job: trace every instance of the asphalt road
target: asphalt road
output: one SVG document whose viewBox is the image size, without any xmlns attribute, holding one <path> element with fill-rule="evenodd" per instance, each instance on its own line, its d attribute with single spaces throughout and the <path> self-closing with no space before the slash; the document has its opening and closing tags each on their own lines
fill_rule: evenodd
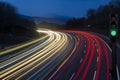
<svg viewBox="0 0 120 80">
<path fill-rule="evenodd" d="M 37 32 L 44 33 L 48 36 L 42 40 L 39 41 L 23 49 L 18 52 L 14 53 L 14 56 L 7 57 L 4 59 L 3 57 L 3 61 L 1 58 L 0 67 L 0 79 L 7 80 L 15 80 L 13 79 L 22 80 L 111 80 L 111 72 L 110 74 L 111 66 L 111 52 L 109 47 L 103 39 L 96 35 L 91 33 L 79 31 L 59 31 L 41 30 Z"/>
</svg>

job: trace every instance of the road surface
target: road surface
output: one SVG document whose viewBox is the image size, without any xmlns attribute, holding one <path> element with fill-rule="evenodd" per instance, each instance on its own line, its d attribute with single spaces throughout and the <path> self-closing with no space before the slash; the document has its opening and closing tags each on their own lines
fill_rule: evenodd
<svg viewBox="0 0 120 80">
<path fill-rule="evenodd" d="M 101 38 L 94 34 L 88 32 L 76 31 L 56 31 L 44 30 L 46 31 L 39 30 L 38 32 L 47 34 L 44 37 L 35 43 L 21 50 L 20 51 L 6 57 L 1 57 L 0 62 L 0 79 L 7 80 L 15 80 L 13 79 L 20 80 L 110 80 L 111 78 L 111 72 L 110 74 L 111 66 L 111 52 L 109 47 Z"/>
</svg>

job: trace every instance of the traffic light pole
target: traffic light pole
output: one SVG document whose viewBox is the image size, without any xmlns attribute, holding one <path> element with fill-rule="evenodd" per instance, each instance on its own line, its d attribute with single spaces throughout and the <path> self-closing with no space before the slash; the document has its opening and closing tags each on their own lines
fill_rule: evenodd
<svg viewBox="0 0 120 80">
<path fill-rule="evenodd" d="M 112 74 L 111 72 L 112 76 L 112 80 L 117 80 L 117 67 L 116 69 L 117 62 L 117 58 L 116 54 L 117 56 L 116 51 L 116 41 L 118 34 L 118 15 L 115 13 L 111 13 L 110 16 L 110 35 L 111 41 L 112 55 Z"/>
<path fill-rule="evenodd" d="M 112 80 L 117 80 L 117 72 L 116 67 L 117 63 L 116 50 L 116 37 L 114 37 L 114 39 L 113 37 L 111 41 L 112 43 Z"/>
</svg>

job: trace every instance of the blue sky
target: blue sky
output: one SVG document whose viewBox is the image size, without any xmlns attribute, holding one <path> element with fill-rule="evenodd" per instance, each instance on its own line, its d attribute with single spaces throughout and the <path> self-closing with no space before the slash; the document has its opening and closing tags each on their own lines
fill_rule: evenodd
<svg viewBox="0 0 120 80">
<path fill-rule="evenodd" d="M 16 7 L 17 7 L 18 11 L 18 13 L 19 13 L 30 16 L 39 16 L 46 17 L 61 16 L 76 17 L 80 17 L 85 16 L 88 9 L 91 8 L 96 9 L 101 5 L 105 5 L 109 3 L 111 1 L 109 0 L 0 0 L 1 1 L 5 1 L 10 3 Z"/>
</svg>

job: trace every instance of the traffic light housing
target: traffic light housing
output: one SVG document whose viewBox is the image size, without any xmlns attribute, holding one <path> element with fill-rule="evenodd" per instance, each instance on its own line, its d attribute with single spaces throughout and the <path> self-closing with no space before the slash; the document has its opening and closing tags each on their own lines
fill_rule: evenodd
<svg viewBox="0 0 120 80">
<path fill-rule="evenodd" d="M 116 42 L 118 34 L 118 15 L 114 13 L 110 14 L 110 36 L 111 42 L 112 56 L 112 80 L 116 80 L 117 79 L 117 75 L 116 68 L 117 60 L 116 47 Z"/>
<path fill-rule="evenodd" d="M 116 38 L 118 34 L 118 18 L 117 14 L 112 13 L 114 14 L 110 14 L 110 35 L 112 38 Z"/>
</svg>

